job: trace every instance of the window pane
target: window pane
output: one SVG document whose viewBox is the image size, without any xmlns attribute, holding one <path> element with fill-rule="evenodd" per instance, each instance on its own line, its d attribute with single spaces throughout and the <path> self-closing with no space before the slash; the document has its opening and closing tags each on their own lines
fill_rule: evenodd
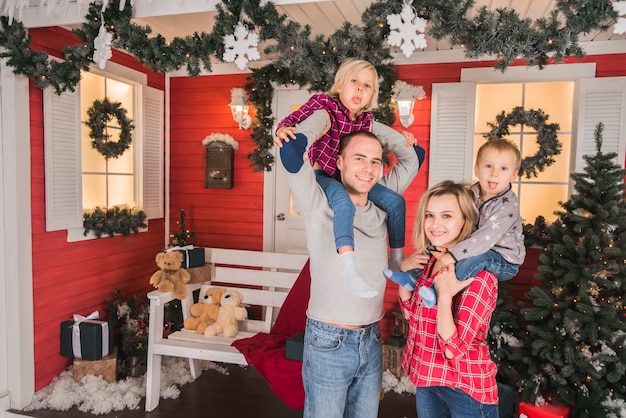
<svg viewBox="0 0 626 418">
<path fill-rule="evenodd" d="M 107 207 L 106 194 L 102 192 L 106 189 L 106 175 L 100 175 L 84 174 L 82 177 L 83 205 L 83 209 L 90 209 L 98 206 L 103 207 Z"/>
<path fill-rule="evenodd" d="M 548 223 L 554 222 L 557 218 L 553 211 L 561 210 L 559 205 L 558 207 L 558 202 L 567 200 L 568 196 L 568 185 L 534 184 L 522 184 L 520 187 L 520 210 L 521 216 L 525 223 L 534 223 L 537 216 L 542 214 Z"/>
<path fill-rule="evenodd" d="M 118 81 L 107 77 L 106 92 L 108 98 L 113 102 L 118 102 L 122 103 L 122 107 L 127 111 L 126 116 L 131 119 L 134 119 L 134 115 L 132 103 L 133 103 L 133 90 L 132 86 L 124 82 Z"/>
<path fill-rule="evenodd" d="M 549 116 L 548 123 L 558 123 L 560 127 L 559 131 L 572 132 L 572 116 L 573 106 L 574 82 L 552 82 L 550 83 L 531 83 L 527 84 L 526 91 L 525 109 L 541 109 Z"/>
<path fill-rule="evenodd" d="M 517 84 L 481 84 L 476 86 L 476 98 L 477 104 L 476 109 L 475 132 L 488 132 L 490 129 L 487 123 L 496 121 L 496 116 L 503 111 L 507 113 L 511 111 L 514 107 L 519 106 L 522 102 L 523 84 L 515 83 Z"/>
<path fill-rule="evenodd" d="M 134 189 L 133 185 L 134 181 L 133 176 L 119 175 L 109 175 L 109 182 L 108 192 L 109 196 L 109 207 L 116 205 L 127 204 L 131 206 L 135 204 L 134 197 Z"/>
<path fill-rule="evenodd" d="M 569 178 L 570 161 L 571 151 L 571 135 L 567 134 L 559 134 L 558 139 L 562 145 L 562 149 L 560 154 L 554 157 L 555 163 L 550 166 L 545 168 L 537 177 L 532 177 L 528 179 L 524 175 L 521 181 L 540 182 L 558 182 L 567 183 Z M 522 158 L 536 154 L 539 148 L 537 141 L 537 135 L 525 135 L 523 141 L 522 154 Z"/>
<path fill-rule="evenodd" d="M 122 155 L 117 158 L 108 160 L 108 165 L 109 173 L 120 174 L 133 174 L 133 169 L 134 155 L 132 142 L 130 148 L 125 151 Z M 115 139 L 118 140 L 119 138 L 119 133 L 116 133 Z"/>
</svg>

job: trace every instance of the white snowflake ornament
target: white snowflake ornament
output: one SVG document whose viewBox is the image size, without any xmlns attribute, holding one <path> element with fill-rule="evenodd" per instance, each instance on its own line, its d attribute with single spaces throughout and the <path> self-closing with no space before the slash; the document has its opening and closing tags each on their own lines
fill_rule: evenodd
<svg viewBox="0 0 626 418">
<path fill-rule="evenodd" d="M 626 18 L 620 16 L 615 24 L 613 32 L 616 34 L 622 34 L 626 33 Z M 626 1 L 618 1 L 612 4 L 613 8 L 619 16 L 626 15 Z"/>
<path fill-rule="evenodd" d="M 427 20 L 417 16 L 411 4 L 410 0 L 405 0 L 401 14 L 394 14 L 387 16 L 387 22 L 391 30 L 388 36 L 387 41 L 389 45 L 399 47 L 407 58 L 411 56 L 414 50 L 418 48 L 425 48 L 427 45 L 424 33 L 427 24 Z"/>
<path fill-rule="evenodd" d="M 247 62 L 260 59 L 260 55 L 257 48 L 258 42 L 258 34 L 253 32 L 248 32 L 246 25 L 245 27 L 240 21 L 235 27 L 234 35 L 229 34 L 224 36 L 225 46 L 225 51 L 223 55 L 223 60 L 226 62 L 234 62 L 241 71 L 246 67 Z"/>
<path fill-rule="evenodd" d="M 104 69 L 108 60 L 112 57 L 112 48 L 111 50 L 112 35 L 106 31 L 104 24 L 101 24 L 98 36 L 94 40 L 94 52 L 93 56 L 92 61 L 98 65 L 100 69 Z"/>
</svg>

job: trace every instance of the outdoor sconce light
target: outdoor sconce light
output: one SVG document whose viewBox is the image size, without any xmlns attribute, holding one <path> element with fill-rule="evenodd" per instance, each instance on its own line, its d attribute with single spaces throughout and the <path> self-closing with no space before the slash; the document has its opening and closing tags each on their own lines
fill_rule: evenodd
<svg viewBox="0 0 626 418">
<path fill-rule="evenodd" d="M 233 88 L 231 91 L 231 103 L 228 105 L 230 106 L 233 119 L 239 124 L 239 129 L 247 129 L 251 126 L 252 122 L 251 118 L 248 113 L 249 109 L 249 106 L 247 98 L 247 94 L 243 88 Z"/>
<path fill-rule="evenodd" d="M 414 117 L 413 112 L 415 100 L 420 100 L 426 97 L 423 87 L 411 85 L 401 80 L 397 80 L 393 88 L 392 98 L 396 101 L 401 124 L 406 128 L 410 127 L 414 121 Z"/>
</svg>

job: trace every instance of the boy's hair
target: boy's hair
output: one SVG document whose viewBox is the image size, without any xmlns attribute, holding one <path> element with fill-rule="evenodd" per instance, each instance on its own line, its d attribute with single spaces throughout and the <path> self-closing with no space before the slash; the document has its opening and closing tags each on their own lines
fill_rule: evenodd
<svg viewBox="0 0 626 418">
<path fill-rule="evenodd" d="M 516 165 L 515 169 L 519 171 L 521 164 L 521 154 L 517 145 L 510 141 L 506 139 L 502 138 L 497 138 L 495 139 L 489 140 L 483 144 L 481 146 L 478 150 L 476 158 L 476 165 L 480 162 L 484 150 L 490 148 L 497 150 L 498 152 L 509 151 L 513 152 L 515 156 L 516 160 Z"/>
<path fill-rule="evenodd" d="M 342 137 L 340 141 L 338 153 L 340 156 L 344 150 L 349 144 L 354 137 L 359 136 L 364 136 L 369 138 L 374 139 L 380 143 L 380 139 L 376 135 L 369 131 L 363 130 L 352 132 Z M 383 148 L 382 143 L 381 144 L 381 148 Z"/>
<path fill-rule="evenodd" d="M 364 70 L 370 70 L 374 72 L 374 78 L 373 93 L 369 103 L 366 104 L 361 111 L 370 111 L 376 107 L 377 105 L 379 90 L 379 85 L 378 74 L 374 65 L 367 61 L 350 58 L 342 62 L 335 75 L 333 86 L 326 93 L 328 96 L 339 97 L 338 87 L 344 83 L 351 76 Z"/>
<path fill-rule="evenodd" d="M 419 203 L 415 220 L 413 235 L 413 239 L 415 248 L 425 250 L 430 244 L 424 230 L 424 226 L 426 217 L 426 212 L 430 199 L 435 196 L 452 195 L 456 197 L 462 214 L 464 218 L 464 224 L 458 236 L 458 241 L 462 241 L 469 237 L 474 230 L 478 219 L 478 212 L 475 202 L 475 195 L 471 188 L 471 184 L 464 182 L 457 182 L 450 180 L 445 180 L 440 182 L 428 189 L 422 197 Z"/>
</svg>

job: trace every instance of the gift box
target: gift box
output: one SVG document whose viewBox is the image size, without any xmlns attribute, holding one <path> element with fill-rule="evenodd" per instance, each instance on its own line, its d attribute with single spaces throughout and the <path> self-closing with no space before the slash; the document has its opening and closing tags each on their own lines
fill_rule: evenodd
<svg viewBox="0 0 626 418">
<path fill-rule="evenodd" d="M 519 407 L 519 418 L 567 418 L 569 414 L 569 408 L 564 405 L 555 405 L 551 404 L 535 405 L 529 404 L 524 402 L 520 402 Z"/>
<path fill-rule="evenodd" d="M 75 382 L 79 382 L 84 377 L 88 375 L 100 376 L 107 382 L 111 383 L 116 381 L 117 371 L 117 347 L 114 347 L 112 353 L 98 360 L 94 360 L 74 359 L 72 373 L 73 371 L 73 378 Z"/>
<path fill-rule="evenodd" d="M 68 357 L 72 357 L 87 360 L 98 360 L 112 353 L 113 351 L 113 320 L 99 320 L 97 311 L 86 317 L 74 314 L 74 320 L 63 321 L 60 326 L 61 338 L 61 355 Z"/>
<path fill-rule="evenodd" d="M 204 266 L 205 264 L 205 252 L 204 248 L 194 248 L 193 245 L 188 245 L 183 247 L 172 247 L 164 250 L 164 252 L 173 251 L 177 251 L 183 253 L 183 259 L 181 267 L 186 269 L 189 268 Z"/>
<path fill-rule="evenodd" d="M 303 359 L 304 336 L 304 332 L 302 332 L 286 340 L 286 345 L 285 358 L 293 360 L 302 361 Z"/>
</svg>

